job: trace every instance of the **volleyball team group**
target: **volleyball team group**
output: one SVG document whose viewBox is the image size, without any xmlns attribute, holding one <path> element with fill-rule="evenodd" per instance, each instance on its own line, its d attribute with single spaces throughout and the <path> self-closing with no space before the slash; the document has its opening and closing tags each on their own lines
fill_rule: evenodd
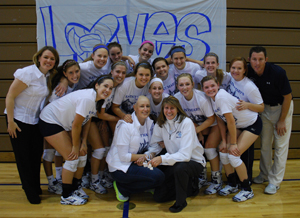
<svg viewBox="0 0 300 218">
<path fill-rule="evenodd" d="M 123 56 L 121 45 L 116 42 L 95 45 L 91 56 L 82 63 L 69 59 L 59 66 L 59 55 L 53 47 L 45 46 L 33 56 L 33 65 L 17 70 L 6 97 L 6 110 L 7 129 L 10 136 L 23 189 L 30 203 L 37 204 L 41 203 L 40 172 L 41 156 L 48 181 L 48 191 L 61 195 L 61 205 L 82 205 L 87 203 L 89 197 L 82 188 L 88 188 L 99 194 L 106 194 L 108 188 L 114 188 L 118 200 L 122 202 L 128 201 L 132 193 L 151 192 L 156 202 L 176 201 L 169 209 L 172 212 L 179 212 L 187 206 L 186 197 L 197 196 L 201 187 L 207 195 L 217 194 L 223 196 L 231 195 L 234 202 L 242 202 L 255 197 L 252 188 L 252 170 L 254 155 L 254 143 L 261 133 L 261 139 L 270 144 L 281 137 L 290 138 L 291 127 L 292 104 L 291 89 L 284 70 L 278 66 L 268 63 L 265 48 L 260 46 L 251 48 L 249 55 L 249 65 L 243 56 L 232 59 L 229 65 L 230 73 L 219 69 L 219 59 L 216 53 L 207 53 L 201 62 L 186 57 L 185 49 L 181 46 L 173 46 L 170 50 L 168 59 L 160 57 L 151 60 L 155 47 L 151 41 L 144 41 L 138 50 L 138 55 Z M 268 194 L 275 194 L 283 179 L 288 147 L 279 154 L 275 153 L 274 163 L 272 166 L 272 146 L 268 148 L 262 143 L 262 152 L 259 175 L 253 179 L 254 184 L 270 181 L 264 192 Z M 266 70 L 270 68 L 276 68 L 278 75 L 268 75 L 272 80 L 272 88 L 259 80 L 267 75 Z M 268 110 L 272 117 L 277 106 L 277 118 L 273 119 L 274 124 L 267 124 L 263 117 Z M 210 163 L 211 179 L 207 179 L 206 162 Z M 52 167 L 53 160 L 55 160 L 56 177 L 54 178 Z M 222 181 L 222 168 L 225 172 L 227 181 Z M 290 99 L 288 106 L 286 102 L 287 95 Z M 269 103 L 275 99 L 279 104 Z"/>
</svg>

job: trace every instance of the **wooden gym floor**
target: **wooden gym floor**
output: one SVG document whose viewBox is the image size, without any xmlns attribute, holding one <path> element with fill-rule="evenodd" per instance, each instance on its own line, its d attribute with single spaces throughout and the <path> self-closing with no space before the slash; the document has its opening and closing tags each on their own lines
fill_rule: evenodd
<svg viewBox="0 0 300 218">
<path fill-rule="evenodd" d="M 280 217 L 284 218 L 291 217 L 299 217 L 300 213 L 300 159 L 295 160 L 288 160 L 286 173 L 280 189 L 275 195 L 267 195 L 263 193 L 265 187 L 268 183 L 260 184 L 253 184 L 252 187 L 255 195 L 254 198 L 245 202 L 237 203 L 232 201 L 233 194 L 226 197 L 215 195 L 204 195 L 202 188 L 199 195 L 195 197 L 187 199 L 188 206 L 182 212 L 175 214 L 171 213 L 168 209 L 174 202 L 171 202 L 159 204 L 154 202 L 150 193 L 142 193 L 133 195 L 130 200 L 130 207 L 133 203 L 136 207 L 129 211 L 129 217 L 145 217 L 149 218 L 172 217 L 202 217 L 206 218 L 225 217 L 252 217 L 275 218 Z M 111 218 L 123 216 L 123 211 L 117 208 L 119 204 L 115 197 L 115 193 L 113 189 L 109 189 L 109 193 L 105 195 L 99 195 L 88 189 L 85 189 L 90 198 L 88 204 L 81 206 L 70 206 L 60 205 L 60 196 L 47 192 L 47 182 L 43 169 L 41 173 L 42 191 L 43 189 L 42 203 L 38 205 L 32 205 L 28 202 L 24 193 L 21 187 L 15 163 L 0 163 L 0 218 L 21 217 L 19 218 L 35 217 L 52 218 L 56 217 L 63 218 L 92 217 Z M 253 169 L 253 176 L 258 175 L 259 169 L 259 162 L 255 161 Z"/>
</svg>

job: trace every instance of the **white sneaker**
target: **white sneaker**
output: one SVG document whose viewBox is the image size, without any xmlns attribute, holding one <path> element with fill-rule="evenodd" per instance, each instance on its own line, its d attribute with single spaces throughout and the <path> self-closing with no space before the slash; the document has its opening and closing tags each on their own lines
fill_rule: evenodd
<svg viewBox="0 0 300 218">
<path fill-rule="evenodd" d="M 60 183 L 56 180 L 54 180 L 53 185 L 48 184 L 48 191 L 53 193 L 61 195 L 62 193 L 62 184 Z"/>
<path fill-rule="evenodd" d="M 113 186 L 115 190 L 117 199 L 121 202 L 125 202 L 129 200 L 129 197 L 126 197 L 122 195 L 119 191 L 117 187 L 116 181 L 114 181 L 113 184 Z"/>
<path fill-rule="evenodd" d="M 208 195 L 209 195 L 217 193 L 218 191 L 222 189 L 222 182 L 220 183 L 211 183 L 211 185 L 203 192 Z"/>
<path fill-rule="evenodd" d="M 280 187 L 278 186 L 272 185 L 274 184 L 269 183 L 267 187 L 265 188 L 264 193 L 269 194 L 275 194 Z"/>
<path fill-rule="evenodd" d="M 228 185 L 225 186 L 225 187 L 218 191 L 218 194 L 222 196 L 226 196 L 232 193 L 236 193 L 238 190 L 238 185 L 235 186 L 235 187 Z"/>
<path fill-rule="evenodd" d="M 81 186 L 85 188 L 89 188 L 91 178 L 90 180 L 90 178 L 91 176 L 89 172 L 87 173 L 83 176 L 82 175 L 82 179 Z"/>
<path fill-rule="evenodd" d="M 67 198 L 63 198 L 65 197 L 61 196 L 61 204 L 66 205 L 82 205 L 87 203 L 87 200 L 82 198 L 81 198 L 75 194 L 73 193 L 72 195 Z"/>
<path fill-rule="evenodd" d="M 242 190 L 232 198 L 234 200 L 232 201 L 239 202 L 245 201 L 254 197 L 254 194 L 252 188 L 251 191 Z"/>
<path fill-rule="evenodd" d="M 94 191 L 99 194 L 106 194 L 107 192 L 107 190 L 101 185 L 99 180 L 95 181 L 97 182 L 92 183 L 91 181 L 90 186 L 89 188 L 93 191 Z"/>
<path fill-rule="evenodd" d="M 257 184 L 261 184 L 268 181 L 269 180 L 265 179 L 259 174 L 258 176 L 253 179 L 253 182 Z"/>
<path fill-rule="evenodd" d="M 83 199 L 88 199 L 89 197 L 82 188 L 81 186 L 76 190 L 75 189 L 74 194 Z"/>
</svg>

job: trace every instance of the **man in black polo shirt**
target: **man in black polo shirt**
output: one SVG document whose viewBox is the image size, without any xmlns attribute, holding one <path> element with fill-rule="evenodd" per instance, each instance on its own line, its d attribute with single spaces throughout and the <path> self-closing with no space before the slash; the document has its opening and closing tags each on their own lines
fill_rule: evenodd
<svg viewBox="0 0 300 218">
<path fill-rule="evenodd" d="M 261 133 L 261 150 L 260 173 L 257 177 L 253 179 L 253 183 L 262 183 L 268 180 L 270 181 L 264 192 L 268 194 L 275 194 L 279 188 L 284 176 L 292 125 L 293 104 L 291 91 L 292 92 L 285 70 L 278 66 L 267 62 L 268 58 L 266 54 L 266 48 L 259 46 L 250 48 L 249 57 L 250 65 L 248 65 L 248 77 L 256 84 L 260 91 L 265 104 L 265 108 L 261 115 L 263 123 L 263 129 Z M 274 158 L 274 162 L 272 165 L 272 146 L 273 140 L 275 149 Z"/>
</svg>

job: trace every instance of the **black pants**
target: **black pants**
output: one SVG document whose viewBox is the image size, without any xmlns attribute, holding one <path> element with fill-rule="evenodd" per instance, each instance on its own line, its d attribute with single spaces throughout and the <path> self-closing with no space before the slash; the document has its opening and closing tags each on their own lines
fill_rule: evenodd
<svg viewBox="0 0 300 218">
<path fill-rule="evenodd" d="M 248 177 L 249 181 L 252 181 L 253 164 L 254 158 L 254 143 L 242 154 L 241 158 L 245 165 L 246 165 Z"/>
<path fill-rule="evenodd" d="M 21 130 L 21 132 L 16 130 L 17 134 L 17 138 L 10 138 L 15 156 L 17 167 L 22 185 L 22 187 L 27 195 L 39 195 L 41 191 L 40 186 L 40 174 L 41 158 L 43 151 L 43 138 L 39 130 L 38 124 L 34 125 L 27 124 L 19 121 L 18 120 L 14 120 L 17 124 Z"/>
<path fill-rule="evenodd" d="M 165 179 L 163 184 L 155 189 L 154 196 L 154 200 L 159 203 L 168 201 L 175 200 L 178 205 L 184 203 L 187 197 L 196 195 L 199 193 L 198 182 L 198 178 L 199 174 L 203 171 L 203 167 L 201 164 L 194 161 L 188 162 L 178 162 L 172 166 L 164 166 L 162 165 L 158 167 L 161 171 L 163 171 L 165 175 Z"/>
</svg>

